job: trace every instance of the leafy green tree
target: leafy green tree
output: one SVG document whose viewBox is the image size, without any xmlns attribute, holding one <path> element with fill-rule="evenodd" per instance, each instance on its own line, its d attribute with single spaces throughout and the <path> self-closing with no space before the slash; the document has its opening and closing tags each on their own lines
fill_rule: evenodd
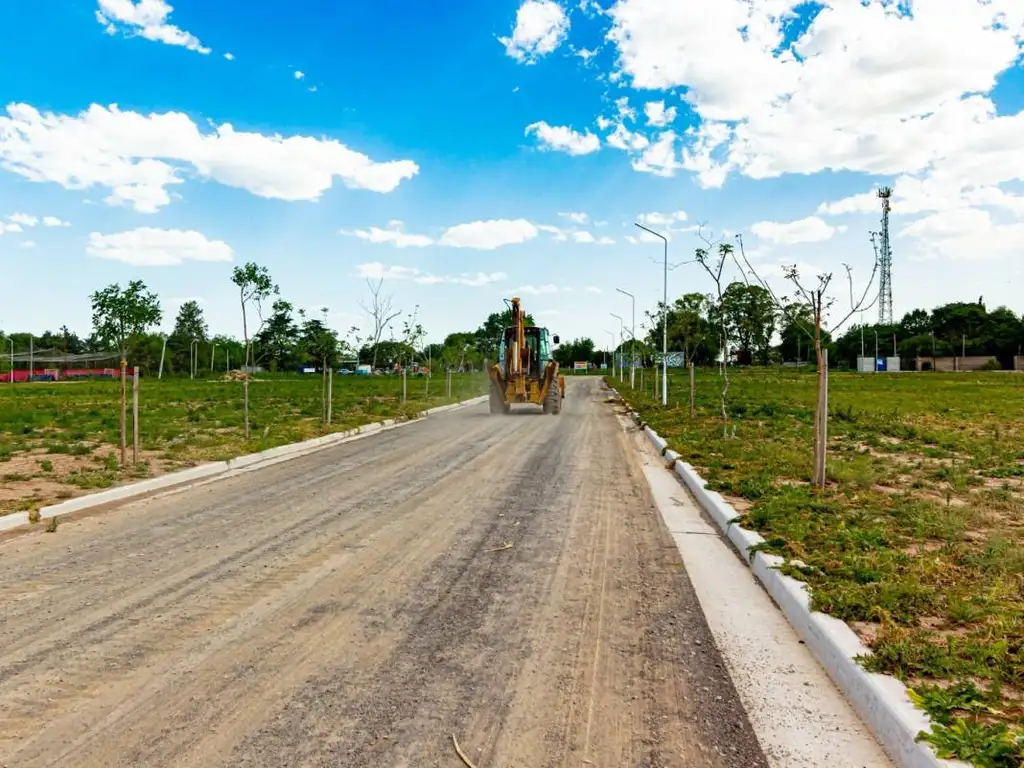
<svg viewBox="0 0 1024 768">
<path fill-rule="evenodd" d="M 498 346 L 505 330 L 512 322 L 511 308 L 499 312 L 491 313 L 482 325 L 475 332 L 476 341 L 478 350 L 493 360 Z M 533 316 L 524 312 L 523 319 L 526 326 L 535 326 L 536 322 Z"/>
<path fill-rule="evenodd" d="M 302 333 L 293 316 L 294 308 L 291 303 L 282 299 L 273 301 L 271 314 L 263 328 L 255 337 L 255 342 L 261 361 L 266 361 L 271 371 L 285 370 L 293 368 L 297 365 L 297 347 Z"/>
<path fill-rule="evenodd" d="M 729 330 L 729 337 L 736 342 L 737 350 L 752 361 L 756 360 L 763 365 L 767 364 L 773 336 L 775 332 L 778 315 L 773 299 L 766 289 L 758 285 L 751 285 L 741 282 L 732 282 L 723 293 L 721 307 L 725 322 Z"/>
<path fill-rule="evenodd" d="M 279 295 L 279 289 L 273 282 L 266 267 L 250 262 L 241 267 L 235 267 L 232 274 L 232 281 L 238 289 L 243 323 L 244 349 L 244 365 L 248 368 L 252 363 L 252 346 L 250 340 L 248 320 L 248 308 L 254 307 L 261 322 L 256 334 L 263 328 L 262 303 L 272 295 Z M 243 379 L 243 411 L 244 433 L 246 441 L 250 438 L 249 406 L 249 378 L 247 374 Z"/>
<path fill-rule="evenodd" d="M 191 370 L 192 341 L 206 342 L 208 327 L 205 321 L 201 307 L 195 300 L 183 302 L 177 314 L 174 328 L 167 341 L 167 347 L 171 354 L 172 369 L 184 371 Z"/>
<path fill-rule="evenodd" d="M 142 280 L 133 280 L 123 290 L 117 282 L 91 294 L 92 321 L 95 335 L 101 343 L 115 346 L 122 360 L 126 360 L 129 346 L 133 339 L 159 323 L 162 318 L 162 311 L 156 294 L 149 291 Z"/>
<path fill-rule="evenodd" d="M 591 338 L 578 338 L 554 348 L 553 356 L 560 366 L 566 368 L 572 368 L 575 362 L 593 362 L 595 354 L 595 344 Z"/>
</svg>

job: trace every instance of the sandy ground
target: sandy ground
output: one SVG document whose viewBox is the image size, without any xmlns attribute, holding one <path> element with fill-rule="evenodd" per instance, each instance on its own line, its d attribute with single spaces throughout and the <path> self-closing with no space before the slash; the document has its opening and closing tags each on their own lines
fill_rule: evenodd
<svg viewBox="0 0 1024 768">
<path fill-rule="evenodd" d="M 566 408 L 558 418 L 528 408 L 492 418 L 481 405 L 280 464 L 149 499 L 61 525 L 55 534 L 35 532 L 0 539 L 0 578 L 6 589 L 0 611 L 0 766 L 340 766 L 460 766 L 451 734 L 478 768 L 766 767 L 765 760 L 668 531 L 654 506 L 637 453 L 593 380 L 571 381 Z"/>
</svg>

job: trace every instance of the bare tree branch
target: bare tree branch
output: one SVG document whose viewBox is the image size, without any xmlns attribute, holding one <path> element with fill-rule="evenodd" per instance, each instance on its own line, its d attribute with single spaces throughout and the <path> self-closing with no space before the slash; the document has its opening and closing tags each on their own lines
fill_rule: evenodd
<svg viewBox="0 0 1024 768">
<path fill-rule="evenodd" d="M 364 303 L 360 302 L 359 306 L 370 316 L 373 323 L 373 329 L 372 341 L 373 347 L 372 368 L 376 368 L 378 346 L 383 332 L 391 325 L 392 321 L 400 315 L 402 311 L 392 311 L 392 296 L 381 297 L 380 293 L 384 280 L 382 276 L 375 286 L 368 277 L 367 282 L 372 298 L 371 306 L 367 307 Z"/>
</svg>

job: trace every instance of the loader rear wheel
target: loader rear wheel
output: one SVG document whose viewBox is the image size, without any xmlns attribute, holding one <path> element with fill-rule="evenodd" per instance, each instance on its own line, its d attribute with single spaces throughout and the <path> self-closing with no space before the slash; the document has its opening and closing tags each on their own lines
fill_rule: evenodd
<svg viewBox="0 0 1024 768">
<path fill-rule="evenodd" d="M 557 380 L 553 380 L 549 386 L 543 407 L 544 413 L 549 414 L 556 415 L 560 414 L 562 401 L 561 393 Z"/>
</svg>

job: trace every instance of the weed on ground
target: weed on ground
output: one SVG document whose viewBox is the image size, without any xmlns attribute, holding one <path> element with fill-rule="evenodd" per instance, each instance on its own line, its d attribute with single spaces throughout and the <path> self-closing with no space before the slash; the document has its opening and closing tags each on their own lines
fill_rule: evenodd
<svg viewBox="0 0 1024 768">
<path fill-rule="evenodd" d="M 697 374 L 696 417 L 689 418 L 689 382 L 685 371 L 671 377 L 668 409 L 654 396 L 651 370 L 631 390 L 627 382 L 607 379 L 661 436 L 744 516 L 743 526 L 758 531 L 767 541 L 764 550 L 787 557 L 785 572 L 810 584 L 813 608 L 846 621 L 874 653 L 861 660 L 867 669 L 897 676 L 907 684 L 915 701 L 937 723 L 926 737 L 943 757 L 964 759 L 984 768 L 1021 768 L 1024 760 L 1024 377 L 1010 373 L 830 374 L 828 486 L 823 493 L 810 488 L 816 374 L 812 371 L 778 369 L 730 371 L 728 409 L 735 438 L 725 439 L 719 401 L 721 377 L 714 368 Z"/>
</svg>

